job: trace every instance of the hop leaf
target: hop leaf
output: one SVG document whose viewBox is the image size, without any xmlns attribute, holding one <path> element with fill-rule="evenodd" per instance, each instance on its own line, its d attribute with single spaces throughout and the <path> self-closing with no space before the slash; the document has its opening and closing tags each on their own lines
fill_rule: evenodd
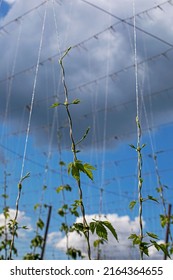
<svg viewBox="0 0 173 280">
<path fill-rule="evenodd" d="M 73 100 L 72 104 L 79 104 L 80 102 L 80 100 L 78 99 L 74 99 L 76 100 Z"/>
<path fill-rule="evenodd" d="M 129 208 L 132 210 L 136 204 L 136 201 L 131 201 L 129 205 Z"/>
<path fill-rule="evenodd" d="M 52 104 L 50 108 L 55 108 L 59 106 L 61 104 L 57 102 L 53 104 Z"/>
</svg>

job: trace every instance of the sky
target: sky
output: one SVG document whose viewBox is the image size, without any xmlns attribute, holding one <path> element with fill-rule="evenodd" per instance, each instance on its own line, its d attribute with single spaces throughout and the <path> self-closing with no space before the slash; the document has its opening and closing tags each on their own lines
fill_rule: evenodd
<svg viewBox="0 0 173 280">
<path fill-rule="evenodd" d="M 89 221 L 98 216 L 105 217 L 114 225 L 120 238 L 117 244 L 110 235 L 110 242 L 102 247 L 102 257 L 116 259 L 139 258 L 137 250 L 131 247 L 131 243 L 128 239 L 129 233 L 138 231 L 138 205 L 132 210 L 128 209 L 130 201 L 137 199 L 137 153 L 129 145 L 136 145 L 137 139 L 136 116 L 138 111 L 142 132 L 141 143 L 146 145 L 142 151 L 143 155 L 142 175 L 143 179 L 143 196 L 159 197 L 157 190 L 159 177 L 164 187 L 166 206 L 172 203 L 173 197 L 172 173 L 173 167 L 172 124 L 173 124 L 172 65 L 173 44 L 172 39 L 173 28 L 172 26 L 173 2 L 160 0 L 116 0 L 88 0 L 56 0 L 4 1 L 0 0 L 0 50 L 1 54 L 0 77 L 0 137 L 1 193 L 4 194 L 4 185 L 7 185 L 8 203 L 13 216 L 14 213 L 18 181 L 29 171 L 31 176 L 23 182 L 23 189 L 20 204 L 20 222 L 29 225 L 29 231 L 22 233 L 19 248 L 19 259 L 29 248 L 26 241 L 33 235 L 36 228 L 36 222 L 39 216 L 46 222 L 48 208 L 34 209 L 35 204 L 45 204 L 53 206 L 45 259 L 65 259 L 66 240 L 59 229 L 63 219 L 58 216 L 57 211 L 64 202 L 70 204 L 78 197 L 77 187 L 73 179 L 67 173 L 66 167 L 60 168 L 59 161 L 63 161 L 67 164 L 72 161 L 72 157 L 67 116 L 63 107 L 50 108 L 55 101 L 63 103 L 65 99 L 61 78 L 61 69 L 58 61 L 68 47 L 72 47 L 64 61 L 66 80 L 70 100 L 80 99 L 80 104 L 71 106 L 74 136 L 76 141 L 80 140 L 89 126 L 90 130 L 85 140 L 81 143 L 78 158 L 95 166 L 93 183 L 82 175 L 82 183 L 87 216 Z M 165 240 L 165 230 L 160 227 L 159 215 L 163 213 L 163 204 L 149 201 L 144 204 L 143 219 L 146 231 L 157 233 L 160 240 Z M 71 244 L 86 252 L 83 240 L 73 233 L 69 236 Z M 73 192 L 65 194 L 65 198 L 56 193 L 56 188 L 63 184 L 70 184 Z M 151 258 L 164 258 L 151 249 Z M 68 217 L 68 223 L 75 222 L 75 218 Z M 93 248 L 92 254 L 95 258 L 97 253 Z M 3 210 L 4 202 L 2 198 L 0 205 Z M 0 223 L 3 224 L 3 217 L 0 213 Z M 153 155 L 157 155 L 157 160 L 153 160 Z"/>
</svg>

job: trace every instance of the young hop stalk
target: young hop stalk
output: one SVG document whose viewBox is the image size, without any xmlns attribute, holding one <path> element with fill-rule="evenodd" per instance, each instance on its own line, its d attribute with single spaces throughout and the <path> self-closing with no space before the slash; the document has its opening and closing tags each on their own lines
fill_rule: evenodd
<svg viewBox="0 0 173 280">
<path fill-rule="evenodd" d="M 69 109 L 69 105 L 72 103 L 69 103 L 67 85 L 66 86 L 65 75 L 65 70 L 63 64 L 63 60 L 66 55 L 67 55 L 71 48 L 68 48 L 67 50 L 59 61 L 60 67 L 61 65 L 62 75 L 62 81 L 64 89 L 65 100 L 64 105 L 67 113 L 69 126 L 69 132 L 72 145 L 71 146 L 72 151 L 73 155 L 73 167 L 75 167 L 75 164 L 78 164 L 77 151 L 76 145 L 80 143 L 79 142 L 77 143 L 75 142 L 73 134 L 73 122 L 71 116 L 70 110 Z M 85 208 L 83 202 L 83 193 L 81 185 L 80 172 L 78 172 L 78 176 L 75 177 L 77 183 L 79 194 L 80 207 L 83 221 L 83 232 L 87 243 L 87 247 L 88 257 L 90 261 L 91 259 L 91 252 L 90 243 L 89 230 L 89 226 L 87 222 L 85 212 Z M 73 104 L 77 104 L 79 102 L 73 102 Z M 85 134 L 83 138 L 84 138 L 86 134 Z M 74 101 L 79 101 L 77 100 L 76 100 Z"/>
<path fill-rule="evenodd" d="M 139 225 L 140 233 L 139 231 L 140 241 L 140 245 L 143 241 L 143 223 L 142 218 L 143 206 L 142 189 L 143 180 L 142 177 L 142 156 L 140 144 L 141 132 L 141 128 L 139 120 L 137 115 L 136 119 L 137 129 L 137 145 L 138 163 L 137 162 L 138 170 L 138 193 L 139 211 Z M 143 259 L 143 250 L 140 250 L 140 257 L 142 261 Z"/>
<path fill-rule="evenodd" d="M 17 236 L 17 230 L 19 229 L 17 220 L 19 211 L 19 204 L 21 196 L 22 188 L 22 182 L 31 175 L 29 174 L 31 173 L 27 173 L 24 177 L 21 178 L 18 184 L 18 193 L 16 201 L 16 206 L 14 219 L 11 219 L 10 222 L 10 226 L 12 237 L 11 243 L 10 245 L 9 260 L 13 259 L 12 258 L 12 254 L 15 248 L 14 247 L 15 236 Z M 25 226 L 22 228 L 26 228 Z"/>
<path fill-rule="evenodd" d="M 143 233 L 143 226 L 142 215 L 143 205 L 142 188 L 143 184 L 142 173 L 142 155 L 141 151 L 142 149 L 145 145 L 144 144 L 141 148 L 141 132 L 142 134 L 141 126 L 139 118 L 139 97 L 138 78 L 138 72 L 137 53 L 137 41 L 136 27 L 135 8 L 135 0 L 133 0 L 133 4 L 134 24 L 134 50 L 135 70 L 135 76 L 136 96 L 136 111 L 137 109 L 136 116 L 137 136 L 137 145 L 136 149 L 138 158 L 137 162 L 138 182 L 138 193 L 139 213 L 139 230 L 140 228 L 139 237 L 139 244 L 140 258 L 142 261 L 143 257 L 143 250 L 141 249 L 141 245 L 143 241 L 144 234 Z"/>
</svg>

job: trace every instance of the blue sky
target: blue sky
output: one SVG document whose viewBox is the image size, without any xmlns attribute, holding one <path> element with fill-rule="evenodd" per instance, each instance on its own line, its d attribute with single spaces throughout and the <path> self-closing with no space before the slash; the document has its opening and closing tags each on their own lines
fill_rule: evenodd
<svg viewBox="0 0 173 280">
<path fill-rule="evenodd" d="M 1 17 L 5 16 L 8 12 L 10 7 L 9 4 L 5 3 L 7 2 L 2 1 L 1 6 L 1 11 L 0 15 Z"/>
<path fill-rule="evenodd" d="M 21 237 L 24 243 L 28 237 L 34 234 L 35 224 L 39 214 L 33 210 L 34 204 L 41 203 L 54 206 L 49 232 L 49 243 L 47 247 L 46 258 L 66 258 L 63 253 L 65 241 L 59 230 L 62 219 L 58 217 L 57 210 L 62 204 L 62 196 L 57 194 L 55 190 L 63 182 L 72 185 L 73 191 L 66 195 L 66 202 L 70 204 L 79 196 L 74 180 L 68 176 L 65 167 L 61 176 L 59 161 L 63 160 L 67 165 L 72 159 L 66 114 L 63 108 L 51 109 L 51 104 L 57 101 L 63 102 L 64 97 L 58 60 L 64 51 L 71 45 L 71 51 L 64 61 L 70 100 L 78 98 L 82 101 L 71 109 L 74 125 L 75 140 L 80 139 L 88 126 L 92 128 L 80 148 L 79 159 L 96 166 L 93 182 L 82 176 L 82 182 L 87 215 L 89 220 L 96 214 L 107 215 L 119 233 L 122 247 L 118 256 L 111 251 L 112 246 L 116 246 L 110 236 L 110 245 L 102 251 L 113 258 L 125 258 L 125 245 L 129 248 L 129 255 L 132 259 L 130 244 L 123 241 L 132 231 L 138 231 L 138 209 L 137 205 L 132 212 L 128 207 L 130 200 L 137 200 L 137 154 L 129 145 L 136 145 L 136 110 L 134 50 L 133 1 L 90 1 L 91 5 L 83 0 L 67 1 L 25 1 L 0 1 L 0 24 L 1 40 L 0 51 L 4 54 L 1 62 L 0 81 L 1 100 L 0 105 L 0 134 L 1 192 L 3 194 L 4 172 L 8 173 L 7 180 L 8 203 L 11 209 L 15 208 L 17 185 L 20 179 L 25 148 L 26 146 L 26 157 L 24 163 L 23 175 L 30 171 L 30 178 L 24 181 L 22 197 L 20 202 L 21 222 L 29 224 L 31 229 Z M 139 109 L 142 132 L 141 143 L 147 144 L 143 151 L 143 196 L 151 195 L 157 197 L 156 187 L 158 187 L 156 169 L 158 168 L 162 184 L 167 186 L 164 193 L 167 205 L 172 202 L 172 171 L 173 167 L 172 126 L 173 119 L 172 106 L 172 54 L 173 44 L 171 39 L 172 29 L 171 25 L 173 9 L 170 1 L 153 1 L 136 1 L 135 12 L 136 16 L 137 54 L 138 65 Z M 159 224 L 159 215 L 163 213 L 162 205 L 152 202 L 145 202 L 144 207 L 143 218 L 145 222 L 145 230 L 156 232 L 162 241 L 165 237 L 165 232 Z M 41 218 L 46 221 L 47 209 L 43 209 Z M 26 247 L 21 245 L 19 258 L 26 251 Z M 26 141 L 29 118 L 31 119 L 27 145 Z M 71 245 L 75 242 L 76 236 L 70 235 Z M 152 157 L 153 153 L 157 155 L 157 165 Z M 82 239 L 78 244 L 79 248 L 83 247 Z M 152 252 L 154 258 L 163 258 Z M 69 217 L 69 223 L 76 220 Z M 4 202 L 1 198 L 1 210 Z M 44 185 L 48 189 L 42 191 Z M 56 135 L 62 135 L 60 140 Z M 134 251 L 134 258 L 138 253 Z"/>
</svg>

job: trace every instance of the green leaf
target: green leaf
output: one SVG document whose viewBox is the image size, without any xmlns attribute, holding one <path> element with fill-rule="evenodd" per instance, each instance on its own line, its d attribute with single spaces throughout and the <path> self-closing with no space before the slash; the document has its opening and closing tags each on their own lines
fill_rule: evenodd
<svg viewBox="0 0 173 280">
<path fill-rule="evenodd" d="M 66 254 L 70 256 L 71 256 L 72 259 L 76 260 L 78 256 L 79 257 L 82 259 L 83 257 L 81 251 L 71 247 L 69 249 L 68 247 Z"/>
<path fill-rule="evenodd" d="M 38 203 L 34 205 L 34 210 L 38 210 L 36 209 L 42 205 Z"/>
<path fill-rule="evenodd" d="M 136 204 L 138 202 L 134 200 L 135 201 L 131 201 L 129 205 L 129 208 L 132 210 Z"/>
<path fill-rule="evenodd" d="M 84 228 L 82 223 L 74 223 L 73 225 L 75 229 L 76 230 L 80 232 L 84 232 Z"/>
<path fill-rule="evenodd" d="M 37 222 L 38 229 L 39 228 L 42 230 L 44 227 L 44 222 L 39 218 Z"/>
<path fill-rule="evenodd" d="M 56 187 L 56 192 L 59 193 L 64 190 L 69 191 L 70 191 L 73 189 L 69 186 L 71 185 L 65 184 L 67 185 L 62 185 L 57 188 Z"/>
<path fill-rule="evenodd" d="M 160 250 L 160 246 L 158 245 L 156 241 L 152 240 L 150 240 L 150 241 L 157 250 L 158 252 Z"/>
<path fill-rule="evenodd" d="M 159 251 L 161 250 L 164 254 L 170 258 L 171 258 L 169 253 L 168 250 L 168 246 L 167 245 L 162 243 L 163 244 L 158 244 L 156 241 L 152 240 L 151 241 L 151 242 L 155 248 Z"/>
<path fill-rule="evenodd" d="M 78 99 L 74 99 L 76 100 L 73 100 L 72 104 L 79 104 L 80 102 L 80 100 Z"/>
<path fill-rule="evenodd" d="M 78 160 L 77 159 L 74 163 L 74 165 L 78 170 L 79 171 L 85 172 L 84 168 L 84 164 L 83 166 L 82 161 Z"/>
<path fill-rule="evenodd" d="M 50 108 L 54 108 L 59 106 L 61 103 L 55 102 L 57 103 L 52 104 Z"/>
<path fill-rule="evenodd" d="M 22 230 L 23 229 L 27 230 L 29 228 L 26 226 L 22 226 Z"/>
<path fill-rule="evenodd" d="M 164 190 L 163 189 L 162 187 L 158 187 L 157 189 L 156 187 L 156 191 L 159 193 L 160 193 Z"/>
<path fill-rule="evenodd" d="M 89 226 L 92 233 L 93 234 L 94 234 L 96 227 L 96 222 L 90 222 Z"/>
<path fill-rule="evenodd" d="M 93 242 L 93 246 L 96 248 L 97 246 L 98 248 L 100 244 L 104 244 L 105 240 L 103 239 L 98 239 Z"/>
<path fill-rule="evenodd" d="M 79 214 L 76 209 L 72 208 L 74 209 L 70 209 L 70 213 L 76 217 L 79 217 Z"/>
<path fill-rule="evenodd" d="M 90 229 L 92 233 L 96 232 L 97 236 L 105 240 L 108 240 L 108 236 L 107 231 L 103 224 L 102 225 L 101 221 L 94 220 L 94 222 L 91 222 L 89 226 Z"/>
<path fill-rule="evenodd" d="M 148 236 L 154 238 L 154 239 L 158 239 L 158 236 L 155 234 L 150 232 L 146 232 Z"/>
<path fill-rule="evenodd" d="M 157 244 L 165 255 L 171 259 L 170 255 L 168 251 L 167 245 L 165 244 Z"/>
<path fill-rule="evenodd" d="M 64 217 L 66 213 L 63 209 L 64 208 L 59 208 L 57 212 L 61 217 Z"/>
<path fill-rule="evenodd" d="M 129 145 L 129 146 L 134 149 L 136 150 L 136 147 L 132 144 Z"/>
<path fill-rule="evenodd" d="M 71 173 L 75 180 L 76 179 L 78 182 L 80 179 L 79 166 L 80 165 L 77 165 L 73 164 L 72 166 Z"/>
<path fill-rule="evenodd" d="M 97 222 L 96 230 L 96 234 L 101 238 L 106 239 L 104 240 L 108 240 L 108 234 L 106 229 L 101 222 Z"/>
<path fill-rule="evenodd" d="M 43 241 L 43 237 L 40 235 L 36 235 L 35 238 L 34 237 L 31 241 L 31 248 L 36 247 L 34 248 L 38 247 L 41 248 L 42 246 Z"/>
<path fill-rule="evenodd" d="M 108 228 L 117 241 L 118 241 L 118 237 L 116 232 L 114 228 L 110 222 L 108 221 L 101 221 L 102 224 Z"/>
<path fill-rule="evenodd" d="M 148 200 L 151 200 L 156 202 L 159 203 L 158 199 L 153 197 L 153 196 L 148 195 Z"/>
<path fill-rule="evenodd" d="M 65 166 L 66 164 L 65 165 L 64 161 L 59 161 L 59 165 L 61 166 Z"/>
<path fill-rule="evenodd" d="M 170 249 L 170 254 L 173 254 L 173 245 Z"/>
<path fill-rule="evenodd" d="M 96 168 L 91 165 L 87 163 L 86 163 L 82 166 L 84 166 L 84 171 L 87 176 L 92 180 L 93 180 L 93 174 L 91 170 L 96 170 Z"/>
<path fill-rule="evenodd" d="M 150 244 L 146 242 L 141 242 L 139 246 L 141 252 L 142 251 L 145 255 L 149 256 L 148 245 Z"/>
<path fill-rule="evenodd" d="M 2 194 L 2 197 L 6 199 L 9 197 L 8 195 L 4 194 Z"/>
<path fill-rule="evenodd" d="M 162 228 L 166 227 L 164 226 L 168 224 L 169 220 L 167 216 L 161 215 L 160 216 L 160 220 Z"/>
<path fill-rule="evenodd" d="M 111 233 L 112 233 L 116 240 L 118 240 L 118 237 L 116 232 L 114 228 L 110 222 L 108 221 L 104 221 L 96 220 L 92 219 L 95 221 L 90 223 L 89 227 L 92 233 L 96 232 L 97 235 L 101 238 L 105 240 L 108 240 L 108 234 L 107 230 L 108 228 Z"/>
<path fill-rule="evenodd" d="M 132 239 L 133 241 L 133 245 L 140 244 L 141 242 L 141 240 L 139 236 L 135 234 L 131 234 L 128 238 L 128 239 Z"/>
</svg>

